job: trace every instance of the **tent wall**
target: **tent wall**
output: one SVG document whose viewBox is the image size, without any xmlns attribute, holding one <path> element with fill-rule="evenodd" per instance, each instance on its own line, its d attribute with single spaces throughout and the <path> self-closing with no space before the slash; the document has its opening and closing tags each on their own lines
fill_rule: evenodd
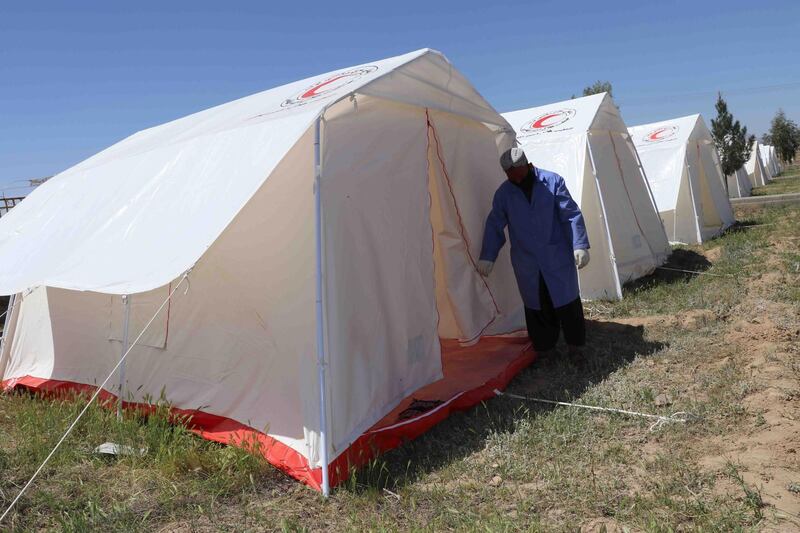
<svg viewBox="0 0 800 533">
<path fill-rule="evenodd" d="M 738 198 L 751 196 L 751 190 L 752 186 L 750 182 L 745 169 L 741 166 L 734 174 L 727 176 L 728 192 L 730 198 Z"/>
<path fill-rule="evenodd" d="M 480 254 L 485 223 L 496 189 L 506 178 L 498 164 L 497 136 L 482 124 L 447 113 L 429 111 L 428 116 L 430 124 L 428 134 L 429 148 L 429 172 L 434 208 L 447 223 L 443 225 L 434 224 L 436 247 L 445 260 L 436 264 L 437 276 L 441 274 L 446 281 L 447 298 L 439 304 L 440 313 L 445 305 L 452 307 L 459 316 L 458 336 L 454 336 L 440 329 L 443 338 L 457 338 L 463 342 L 472 342 L 480 334 L 505 334 L 525 327 L 523 306 L 510 261 L 509 246 L 505 246 L 498 257 L 491 276 L 485 279 L 478 274 L 475 265 Z"/>
<path fill-rule="evenodd" d="M 125 399 L 158 398 L 163 389 L 175 408 L 194 409 L 230 418 L 257 428 L 316 461 L 317 407 L 314 337 L 312 138 L 308 131 L 228 228 L 201 259 L 191 274 L 186 294 L 183 287 L 175 295 L 154 333 L 143 339 L 147 345 L 136 346 L 127 359 Z M 2 381 L 27 375 L 88 384 L 100 383 L 120 358 L 122 348 L 115 332 L 121 297 L 41 287 L 23 299 L 9 360 L 1 370 Z M 139 335 L 141 325 L 166 297 L 167 286 L 148 293 L 132 295 L 131 342 Z M 164 348 L 152 347 L 160 341 L 161 329 L 166 337 Z M 111 391 L 116 393 L 117 380 L 113 377 Z M 148 303 L 140 308 L 135 304 L 142 299 Z"/>
<path fill-rule="evenodd" d="M 584 153 L 581 159 L 584 164 L 582 181 L 584 185 L 581 198 L 574 198 L 579 204 L 587 224 L 587 232 L 591 248 L 592 259 L 588 265 L 579 271 L 579 280 L 581 297 L 587 299 L 601 299 L 612 300 L 621 298 L 621 283 L 619 279 L 612 246 L 613 239 L 609 238 L 610 229 L 608 220 L 606 216 L 608 209 L 604 203 L 607 197 L 598 189 L 598 180 L 595 176 L 589 151 L 590 147 L 584 143 Z"/>
<path fill-rule="evenodd" d="M 427 129 L 424 109 L 363 97 L 357 103 L 343 102 L 326 115 L 323 132 L 322 189 L 324 240 L 325 301 L 327 318 L 332 459 L 412 391 L 441 377 L 441 361 L 437 326 L 432 235 L 427 175 Z"/>
<path fill-rule="evenodd" d="M 589 133 L 590 147 L 602 189 L 606 218 L 611 229 L 611 235 L 619 277 L 621 284 L 648 274 L 665 259 L 669 252 L 669 244 L 639 167 L 626 134 L 606 131 Z"/>
<path fill-rule="evenodd" d="M 745 164 L 745 168 L 748 174 L 752 187 L 760 187 L 766 185 L 766 174 L 763 165 L 759 156 L 759 143 L 756 141 L 753 146 L 750 158 Z"/>
</svg>

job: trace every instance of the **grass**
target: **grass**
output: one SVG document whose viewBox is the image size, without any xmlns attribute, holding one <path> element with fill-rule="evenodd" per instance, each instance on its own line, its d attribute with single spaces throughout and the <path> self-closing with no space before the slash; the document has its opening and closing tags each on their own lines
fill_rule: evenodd
<svg viewBox="0 0 800 533">
<path fill-rule="evenodd" d="M 13 530 L 110 531 L 303 531 L 336 530 L 359 531 L 574 531 L 582 527 L 612 531 L 616 525 L 644 531 L 741 531 L 760 528 L 775 518 L 759 487 L 747 477 L 746 467 L 731 463 L 715 471 L 702 460 L 743 428 L 765 428 L 765 414 L 749 407 L 749 400 L 764 386 L 749 365 L 750 354 L 727 339 L 738 323 L 750 321 L 764 304 L 788 306 L 798 311 L 784 313 L 785 328 L 800 328 L 800 266 L 800 240 L 800 209 L 791 206 L 753 211 L 743 223 L 703 246 L 679 248 L 671 265 L 715 275 L 687 274 L 661 271 L 627 288 L 623 302 L 587 304 L 590 369 L 581 372 L 567 360 L 533 365 L 512 382 L 511 392 L 666 415 L 687 410 L 701 418 L 650 432 L 648 420 L 546 406 L 502 397 L 454 416 L 420 438 L 386 454 L 358 472 L 328 500 L 280 474 L 254 453 L 203 441 L 181 424 L 168 424 L 165 405 L 147 417 L 129 412 L 120 422 L 111 409 L 93 406 L 3 527 Z M 20 393 L 0 395 L 0 504 L 7 505 L 81 408 L 83 398 L 46 398 Z M 92 454 L 92 448 L 108 440 L 146 451 L 110 460 Z"/>
<path fill-rule="evenodd" d="M 752 193 L 753 196 L 760 196 L 781 194 L 796 193 L 800 192 L 800 166 L 796 165 L 786 169 L 777 179 L 775 179 L 765 186 L 753 188 Z"/>
</svg>

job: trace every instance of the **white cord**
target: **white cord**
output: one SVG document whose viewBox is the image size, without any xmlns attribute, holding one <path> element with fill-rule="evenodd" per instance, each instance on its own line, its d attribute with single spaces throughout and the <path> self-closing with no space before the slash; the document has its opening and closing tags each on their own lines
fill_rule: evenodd
<svg viewBox="0 0 800 533">
<path fill-rule="evenodd" d="M 177 289 L 188 278 L 191 268 L 184 273 L 181 280 L 170 293 L 146 325 L 141 332 L 105 379 L 98 387 L 82 410 L 63 435 L 48 455 L 0 517 L 0 523 L 1 523 L 42 470 L 68 436 L 111 378 L 115 373 L 158 315 L 169 301 Z"/>
<path fill-rule="evenodd" d="M 525 396 L 508 393 L 507 394 L 495 388 L 494 393 L 499 396 L 504 396 L 516 399 L 569 407 L 581 408 L 591 410 L 616 413 L 625 415 L 643 417 L 657 420 L 649 427 L 651 432 L 656 430 L 667 423 L 676 422 L 685 423 L 699 418 L 696 415 L 683 411 L 676 412 L 669 416 L 664 416 L 619 409 L 556 401 Z"/>
<path fill-rule="evenodd" d="M 672 271 L 688 273 L 713 276 L 718 277 L 736 277 L 732 275 L 710 273 L 702 271 L 687 270 L 668 267 L 658 266 L 656 269 Z"/>
</svg>

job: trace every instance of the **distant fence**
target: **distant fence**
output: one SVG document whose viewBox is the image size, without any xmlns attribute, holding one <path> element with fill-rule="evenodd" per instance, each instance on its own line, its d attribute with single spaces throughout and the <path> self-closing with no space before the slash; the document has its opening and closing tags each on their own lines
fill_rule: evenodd
<svg viewBox="0 0 800 533">
<path fill-rule="evenodd" d="M 24 197 L 0 197 L 0 218 L 7 213 L 7 212 L 24 199 Z"/>
</svg>

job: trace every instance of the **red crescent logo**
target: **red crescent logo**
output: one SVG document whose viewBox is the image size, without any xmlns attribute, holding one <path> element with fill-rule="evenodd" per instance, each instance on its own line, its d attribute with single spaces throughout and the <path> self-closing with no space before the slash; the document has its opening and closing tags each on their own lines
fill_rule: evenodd
<svg viewBox="0 0 800 533">
<path fill-rule="evenodd" d="M 280 105 L 281 108 L 289 108 L 297 106 L 301 106 L 318 99 L 331 97 L 337 94 L 342 94 L 342 88 L 347 85 L 364 76 L 372 73 L 378 70 L 378 66 L 372 65 L 365 65 L 331 75 L 330 77 L 316 82 L 301 91 L 294 96 L 283 101 Z"/>
<path fill-rule="evenodd" d="M 534 118 L 523 125 L 520 129 L 520 134 L 533 135 L 554 131 L 553 128 L 561 125 L 570 120 L 577 112 L 573 109 L 561 109 L 559 110 L 551 111 Z"/>
<path fill-rule="evenodd" d="M 643 139 L 646 142 L 659 142 L 669 140 L 676 135 L 678 130 L 678 126 L 665 126 L 654 130 L 647 134 Z"/>
<path fill-rule="evenodd" d="M 551 113 L 544 116 L 538 119 L 531 124 L 531 128 L 543 128 L 549 126 L 545 122 L 548 120 L 561 115 L 561 111 L 556 113 Z"/>
<path fill-rule="evenodd" d="M 299 96 L 300 99 L 304 99 L 316 96 L 319 89 L 334 82 L 347 76 L 347 74 L 343 74 L 332 78 L 316 85 L 305 92 Z"/>
<path fill-rule="evenodd" d="M 653 132 L 649 135 L 649 139 L 653 140 L 657 140 L 661 139 L 660 134 L 661 134 L 668 130 L 668 128 L 662 128 Z"/>
</svg>

